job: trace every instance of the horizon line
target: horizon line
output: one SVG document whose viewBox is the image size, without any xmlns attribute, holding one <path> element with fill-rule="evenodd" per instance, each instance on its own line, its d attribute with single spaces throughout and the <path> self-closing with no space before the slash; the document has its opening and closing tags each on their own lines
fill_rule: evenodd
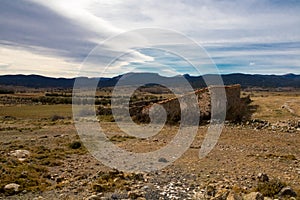
<svg viewBox="0 0 300 200">
<path fill-rule="evenodd" d="M 60 79 L 69 79 L 86 78 L 90 79 L 105 78 L 109 79 L 124 75 L 132 73 L 133 74 L 156 74 L 162 77 L 168 77 L 170 78 L 178 76 L 185 76 L 187 75 L 191 77 L 198 77 L 212 75 L 221 75 L 219 76 L 228 75 L 232 75 L 236 74 L 245 75 L 254 75 L 273 76 L 284 76 L 291 75 L 300 76 L 300 74 L 291 73 L 279 74 L 258 73 L 250 73 L 234 72 L 230 73 L 214 74 L 210 74 L 196 75 L 191 75 L 187 73 L 185 74 L 180 74 L 172 76 L 168 76 L 162 75 L 158 73 L 154 72 L 128 72 L 130 73 L 125 73 L 117 75 L 110 77 L 90 77 L 86 76 L 68 77 L 59 77 L 51 76 L 40 74 L 0 74 L 0 77 L 7 76 L 38 76 L 47 78 Z"/>
</svg>

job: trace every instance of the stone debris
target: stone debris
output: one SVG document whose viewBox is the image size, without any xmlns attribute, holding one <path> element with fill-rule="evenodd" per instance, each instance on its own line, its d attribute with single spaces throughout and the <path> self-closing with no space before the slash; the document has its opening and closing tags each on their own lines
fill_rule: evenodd
<svg viewBox="0 0 300 200">
<path fill-rule="evenodd" d="M 180 119 L 181 111 L 179 104 L 180 99 L 184 102 L 191 98 L 190 96 L 196 95 L 198 103 L 200 110 L 200 120 L 206 120 L 211 118 L 211 114 L 212 104 L 218 106 L 225 105 L 226 109 L 224 114 L 226 114 L 226 119 L 232 121 L 239 120 L 244 117 L 247 103 L 249 103 L 249 98 L 241 98 L 241 86 L 238 84 L 234 85 L 222 86 L 210 86 L 210 87 L 197 90 L 195 92 L 183 95 L 179 98 L 173 98 L 165 100 L 151 104 L 142 108 L 142 110 L 138 109 L 131 109 L 131 114 L 134 115 L 138 113 L 141 113 L 148 116 L 153 105 L 159 105 L 164 107 L 168 114 L 169 118 L 172 118 L 176 123 L 176 119 Z M 216 97 L 222 95 L 226 95 L 227 99 L 223 102 Z"/>
<path fill-rule="evenodd" d="M 251 193 L 244 195 L 243 199 L 246 200 L 264 200 L 264 197 L 261 193 L 257 192 L 251 192 Z"/>
<path fill-rule="evenodd" d="M 259 173 L 257 177 L 259 181 L 264 182 L 268 182 L 269 180 L 269 176 L 268 178 L 267 174 L 263 173 Z"/>
<path fill-rule="evenodd" d="M 265 120 L 255 119 L 251 119 L 253 120 L 244 121 L 240 123 L 233 123 L 229 121 L 225 121 L 225 125 L 226 124 L 230 125 L 236 128 L 250 128 L 256 130 L 269 130 L 275 132 L 279 132 L 296 133 L 300 133 L 300 120 L 288 120 L 284 121 L 284 120 L 272 123 Z"/>
<path fill-rule="evenodd" d="M 11 193 L 12 192 L 16 192 L 14 193 L 19 192 L 19 189 L 20 185 L 19 185 L 15 183 L 11 183 L 9 184 L 8 184 L 4 186 L 4 190 L 10 192 Z"/>
<path fill-rule="evenodd" d="M 226 200 L 243 200 L 243 197 L 241 195 L 234 192 L 230 192 Z"/>
<path fill-rule="evenodd" d="M 30 152 L 27 150 L 13 150 L 15 151 L 11 151 L 9 154 L 12 156 L 16 157 L 19 161 L 23 162 L 24 161 L 30 157 Z"/>
<path fill-rule="evenodd" d="M 282 188 L 279 194 L 279 196 L 284 197 L 282 196 L 296 197 L 297 195 L 295 191 L 290 187 L 286 187 Z"/>
</svg>

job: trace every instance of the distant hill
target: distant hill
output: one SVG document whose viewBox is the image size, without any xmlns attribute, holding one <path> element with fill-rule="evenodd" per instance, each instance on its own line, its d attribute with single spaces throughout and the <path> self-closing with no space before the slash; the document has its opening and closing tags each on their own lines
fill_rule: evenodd
<svg viewBox="0 0 300 200">
<path fill-rule="evenodd" d="M 22 86 L 32 88 L 69 88 L 73 87 L 74 81 L 76 79 L 57 78 L 53 78 L 36 75 L 3 75 L 5 76 L 0 76 L 0 85 L 5 85 Z"/>
<path fill-rule="evenodd" d="M 287 87 L 300 88 L 300 75 L 291 74 L 281 75 L 257 75 L 243 74 L 238 73 L 234 74 L 221 75 L 223 79 L 225 85 L 237 84 L 241 84 L 243 88 L 253 87 L 270 88 Z M 0 85 L 20 86 L 32 88 L 72 88 L 75 82 L 75 78 L 55 78 L 47 77 L 36 75 L 4 75 L 0 77 Z M 147 80 L 151 81 L 152 79 L 154 85 L 157 81 L 155 80 L 166 81 L 175 85 L 181 85 L 178 76 L 170 77 L 164 77 L 159 75 L 155 73 L 130 73 L 121 75 L 111 78 L 101 78 L 98 87 L 108 87 L 116 85 L 118 81 L 125 77 L 127 81 L 124 81 L 123 85 L 130 85 L 143 80 L 147 81 Z M 187 74 L 183 76 L 189 81 L 191 85 L 195 88 L 206 87 L 204 80 L 208 78 L 212 78 L 216 75 L 192 76 Z M 87 83 L 97 81 L 100 79 L 98 78 L 91 78 L 81 77 L 78 79 L 83 79 Z"/>
<path fill-rule="evenodd" d="M 222 76 L 224 83 L 229 84 L 241 84 L 243 88 L 248 87 L 257 87 L 268 88 L 289 87 L 300 88 L 300 75 L 291 74 L 281 75 L 259 75 L 239 74 L 230 74 L 228 75 L 224 75 Z"/>
</svg>

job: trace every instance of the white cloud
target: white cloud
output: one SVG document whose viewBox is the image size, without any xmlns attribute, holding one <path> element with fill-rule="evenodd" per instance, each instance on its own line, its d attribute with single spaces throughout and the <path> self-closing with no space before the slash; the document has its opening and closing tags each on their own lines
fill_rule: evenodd
<svg viewBox="0 0 300 200">
<path fill-rule="evenodd" d="M 156 0 L 146 1 L 131 0 L 127 1 L 115 1 L 109 4 L 105 1 L 94 6 L 91 10 L 93 14 L 109 21 L 116 26 L 125 30 L 144 27 L 159 27 L 173 29 L 183 32 L 195 38 L 200 42 L 202 41 L 221 42 L 227 41 L 234 42 L 240 42 L 269 41 L 271 42 L 283 40 L 300 39 L 299 32 L 299 5 L 287 7 L 283 5 L 274 6 L 272 2 L 259 0 L 247 1 L 217 1 L 213 0 L 191 1 L 172 0 L 160 1 Z"/>
<path fill-rule="evenodd" d="M 65 58 L 56 56 L 49 56 L 41 55 L 27 51 L 28 50 L 13 48 L 15 49 L 0 47 L 0 59 L 2 63 L 8 67 L 4 67 L 0 63 L 0 75 L 11 74 L 39 74 L 48 76 L 61 77 L 72 77 L 76 76 L 80 66 L 78 63 L 73 63 L 69 61 L 65 60 Z"/>
<path fill-rule="evenodd" d="M 38 73 L 46 75 L 61 74 L 61 76 L 75 76 L 75 71 L 69 67 L 78 65 L 95 45 L 114 35 L 138 28 L 153 27 L 172 29 L 179 31 L 194 39 L 208 48 L 208 53 L 214 58 L 216 63 L 238 66 L 224 69 L 223 71 L 237 70 L 247 72 L 250 65 L 252 70 L 263 71 L 265 66 L 271 66 L 285 68 L 288 64 L 295 74 L 300 66 L 298 57 L 300 49 L 299 45 L 287 46 L 283 49 L 279 46 L 272 46 L 267 48 L 262 45 L 258 46 L 249 45 L 255 43 L 262 44 L 284 42 L 297 44 L 300 40 L 300 3 L 292 1 L 253 0 L 249 1 L 227 0 L 203 0 L 199 1 L 189 0 L 184 1 L 180 0 L 147 0 L 143 1 L 133 0 L 78 0 L 74 1 L 66 0 L 31 0 L 16 2 L 5 0 L 1 2 L 10 5 L 14 12 L 0 10 L 0 24 L 3 28 L 0 33 L 0 37 L 6 42 L 12 42 L 15 49 L 8 49 L 6 45 L 0 44 L 0 49 L 7 49 L 1 55 L 0 69 L 2 74 L 7 73 Z M 133 47 L 137 40 L 147 46 L 147 40 L 141 35 L 133 35 L 125 40 L 106 44 L 104 52 L 99 51 L 89 65 L 88 75 L 93 75 L 93 70 L 103 70 L 107 62 L 112 60 Z M 115 74 L 121 73 L 125 70 L 132 70 L 131 63 L 138 63 L 143 64 L 156 63 L 153 56 L 143 52 L 136 51 L 130 55 L 117 61 L 111 66 Z M 171 45 L 179 49 L 184 49 L 190 58 L 199 58 L 198 54 L 191 49 L 186 48 L 181 44 L 162 44 L 171 35 L 153 35 L 153 40 L 161 42 L 161 46 Z M 169 64 L 180 66 L 181 62 L 169 61 Z M 244 45 L 250 48 L 236 49 L 236 45 Z M 32 12 L 38 9 L 37 5 L 44 7 L 40 12 Z M 27 4 L 32 1 L 33 5 L 21 6 L 19 4 Z M 47 72 L 48 68 L 51 64 L 51 71 Z M 65 73 L 69 68 L 72 72 Z M 266 72 L 271 70 L 266 67 Z M 162 65 L 166 64 L 166 59 Z"/>
<path fill-rule="evenodd" d="M 95 0 L 78 0 L 74 1 L 62 0 L 53 0 L 49 1 L 39 0 L 30 0 L 37 3 L 38 3 L 47 7 L 58 13 L 75 21 L 87 29 L 106 36 L 107 37 L 111 36 L 112 34 L 116 34 L 121 32 L 124 31 L 120 29 L 112 25 L 112 24 L 105 20 L 92 14 L 88 9 L 89 6 L 95 2 Z"/>
</svg>

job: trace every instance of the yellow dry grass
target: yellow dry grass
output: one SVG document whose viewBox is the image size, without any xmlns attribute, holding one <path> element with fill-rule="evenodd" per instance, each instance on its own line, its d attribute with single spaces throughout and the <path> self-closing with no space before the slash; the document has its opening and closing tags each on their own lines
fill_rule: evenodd
<svg viewBox="0 0 300 200">
<path fill-rule="evenodd" d="M 57 105 L 22 105 L 8 106 L 4 106 L 0 107 L 0 116 L 9 116 L 18 118 L 29 119 L 34 119 L 49 118 L 53 116 L 53 115 L 57 115 L 67 117 L 71 117 L 72 115 L 72 105 L 59 104 Z"/>
<path fill-rule="evenodd" d="M 252 118 L 259 118 L 257 119 L 267 120 L 271 122 L 280 121 L 278 120 L 300 119 L 300 95 L 297 93 L 267 92 L 256 92 L 251 94 L 251 98 L 253 102 L 251 104 L 252 106 L 256 106 L 257 108 L 256 112 L 253 113 Z"/>
</svg>

